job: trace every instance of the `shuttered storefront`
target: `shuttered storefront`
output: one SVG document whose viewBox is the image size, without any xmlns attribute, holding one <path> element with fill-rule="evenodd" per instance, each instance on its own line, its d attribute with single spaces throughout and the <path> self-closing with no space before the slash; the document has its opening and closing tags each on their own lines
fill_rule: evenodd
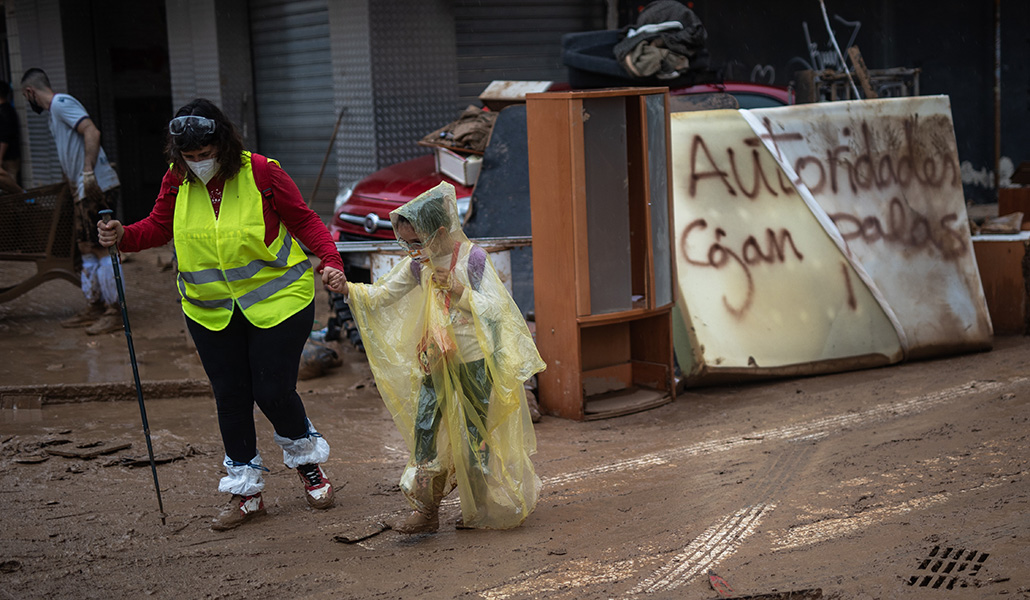
<svg viewBox="0 0 1030 600">
<path fill-rule="evenodd" d="M 47 1 L 18 7 L 16 15 L 16 26 L 8 40 L 12 53 L 12 69 L 16 78 L 12 85 L 14 95 L 21 96 L 20 79 L 25 70 L 31 67 L 41 67 L 48 75 L 55 90 L 62 91 L 67 90 L 63 39 L 60 34 L 60 11 L 57 1 Z M 28 187 L 36 187 L 63 181 L 64 177 L 56 151 L 56 147 L 49 130 L 47 117 L 33 114 L 24 101 L 16 101 L 22 114 L 18 117 L 27 124 L 22 133 L 22 184 Z"/>
<path fill-rule="evenodd" d="M 327 0 L 251 0 L 249 5 L 257 124 L 257 152 L 278 160 L 297 184 L 305 198 L 309 200 L 335 124 Z M 319 186 L 318 197 L 310 204 L 321 214 L 329 214 L 336 191 L 335 157 L 331 155 Z"/>
<path fill-rule="evenodd" d="M 462 105 L 475 104 L 480 93 L 492 80 L 537 80 L 566 81 L 565 67 L 561 64 L 560 47 L 561 36 L 565 33 L 605 29 L 606 4 L 605 0 L 455 0 L 459 89 Z"/>
<path fill-rule="evenodd" d="M 335 124 L 328 0 L 249 0 L 252 39 L 258 151 L 279 160 L 307 198 L 311 194 Z M 478 95 L 493 79 L 565 81 L 565 71 L 560 58 L 560 40 L 563 33 L 604 28 L 606 2 L 582 0 L 455 0 L 453 7 L 457 40 L 457 66 L 460 101 L 454 112 L 477 100 Z M 335 153 L 330 156 L 313 206 L 321 215 L 330 212 L 336 190 Z"/>
</svg>

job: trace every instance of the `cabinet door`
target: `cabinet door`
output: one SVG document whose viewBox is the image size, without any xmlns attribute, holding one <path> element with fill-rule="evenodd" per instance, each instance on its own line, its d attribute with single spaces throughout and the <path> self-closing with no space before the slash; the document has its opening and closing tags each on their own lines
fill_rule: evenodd
<svg viewBox="0 0 1030 600">
<path fill-rule="evenodd" d="M 619 97 L 605 98 L 587 98 L 583 100 L 583 146 L 589 268 L 590 314 L 603 314 L 632 309 L 632 283 L 629 218 L 626 113 L 626 99 Z"/>
<path fill-rule="evenodd" d="M 669 204 L 667 132 L 667 116 L 664 93 L 645 96 L 647 133 L 647 156 L 649 191 L 649 205 L 654 282 L 654 301 L 650 307 L 661 307 L 673 302 L 672 271 L 672 249 L 669 216 Z"/>
</svg>

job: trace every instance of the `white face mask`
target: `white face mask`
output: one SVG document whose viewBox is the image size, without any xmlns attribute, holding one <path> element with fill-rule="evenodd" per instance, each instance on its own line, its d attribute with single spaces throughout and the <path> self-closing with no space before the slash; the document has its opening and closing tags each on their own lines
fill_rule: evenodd
<svg viewBox="0 0 1030 600">
<path fill-rule="evenodd" d="M 215 158 L 212 158 L 196 162 L 190 161 L 185 161 L 195 176 L 201 180 L 206 185 L 219 169 L 219 166 Z"/>
</svg>

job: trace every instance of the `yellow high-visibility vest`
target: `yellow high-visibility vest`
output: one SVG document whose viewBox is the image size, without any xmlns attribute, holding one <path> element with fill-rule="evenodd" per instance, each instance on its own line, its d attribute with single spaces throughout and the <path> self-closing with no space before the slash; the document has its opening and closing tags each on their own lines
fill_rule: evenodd
<svg viewBox="0 0 1030 600">
<path fill-rule="evenodd" d="M 249 152 L 243 152 L 241 171 L 225 184 L 217 220 L 206 186 L 201 181 L 183 182 L 177 193 L 173 221 L 174 241 L 179 271 L 177 282 L 183 309 L 187 316 L 210 330 L 223 330 L 230 321 L 234 306 L 238 306 L 251 323 L 264 329 L 275 326 L 307 306 L 314 298 L 313 268 L 299 244 L 280 221 L 278 236 L 266 247 L 262 196 L 255 181 Z"/>
</svg>

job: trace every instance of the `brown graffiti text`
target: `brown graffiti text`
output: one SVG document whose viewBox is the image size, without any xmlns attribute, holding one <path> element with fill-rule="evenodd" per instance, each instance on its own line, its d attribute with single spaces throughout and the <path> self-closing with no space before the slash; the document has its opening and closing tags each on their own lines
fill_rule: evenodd
<svg viewBox="0 0 1030 600">
<path fill-rule="evenodd" d="M 903 120 L 902 142 L 888 149 L 874 149 L 872 125 L 861 121 L 857 135 L 849 126 L 840 130 L 841 139 L 853 142 L 827 148 L 824 154 L 808 154 L 797 157 L 793 165 L 797 178 L 793 183 L 806 186 L 815 194 L 837 194 L 848 189 L 852 194 L 875 189 L 920 187 L 936 189 L 960 186 L 960 169 L 954 153 L 941 149 L 927 152 L 918 136 L 919 128 L 918 115 Z M 730 146 L 722 150 L 727 160 L 720 163 L 702 135 L 694 134 L 690 146 L 689 197 L 695 197 L 700 193 L 699 186 L 708 182 L 717 183 L 728 195 L 754 199 L 764 192 L 774 196 L 791 194 L 794 190 L 783 177 L 775 164 L 762 160 L 758 147 L 761 143 L 760 138 L 770 139 L 776 154 L 782 157 L 782 146 L 805 140 L 798 132 L 773 134 L 769 120 L 764 120 L 769 133 L 744 139 L 743 143 L 752 148 L 749 156 L 740 158 Z M 752 178 L 748 181 L 742 176 L 740 166 L 751 163 Z M 777 176 L 774 184 L 767 169 L 775 169 Z"/>
<path fill-rule="evenodd" d="M 965 255 L 968 250 L 968 246 L 961 232 L 952 226 L 958 219 L 957 214 L 951 213 L 941 216 L 935 226 L 926 216 L 908 209 L 899 198 L 893 197 L 888 206 L 888 213 L 885 222 L 876 216 L 861 217 L 846 213 L 836 213 L 828 215 L 840 231 L 845 242 L 860 239 L 869 245 L 881 241 L 912 249 L 936 249 L 945 260 L 953 260 Z"/>
<path fill-rule="evenodd" d="M 747 312 L 753 301 L 755 287 L 752 272 L 752 267 L 763 264 L 782 264 L 789 258 L 788 249 L 798 261 L 803 261 L 803 256 L 796 247 L 790 232 L 786 229 L 775 230 L 766 228 L 764 243 L 754 235 L 748 236 L 738 250 L 727 246 L 722 241 L 727 235 L 726 231 L 720 227 L 714 229 L 714 239 L 703 258 L 691 256 L 688 251 L 692 236 L 702 235 L 708 227 L 706 219 L 696 219 L 687 226 L 680 235 L 679 244 L 683 258 L 689 265 L 716 269 L 739 268 L 743 273 L 747 286 L 744 300 L 738 305 L 733 304 L 723 295 L 723 304 L 730 313 L 739 318 Z"/>
</svg>

